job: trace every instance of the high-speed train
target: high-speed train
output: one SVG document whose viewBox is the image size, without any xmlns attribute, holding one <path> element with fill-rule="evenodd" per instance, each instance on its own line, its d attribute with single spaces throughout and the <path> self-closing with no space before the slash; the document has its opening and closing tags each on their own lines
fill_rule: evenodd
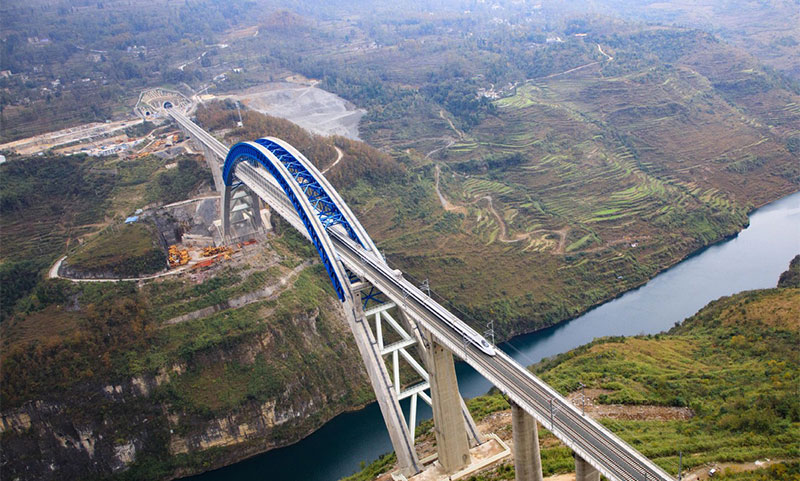
<svg viewBox="0 0 800 481">
<path fill-rule="evenodd" d="M 421 304 L 428 307 L 428 311 L 434 314 L 440 320 L 456 332 L 460 334 L 463 340 L 473 345 L 482 351 L 485 355 L 494 356 L 497 354 L 495 347 L 473 329 L 458 319 L 451 319 L 452 315 L 441 306 L 417 289 L 410 289 L 401 284 L 407 283 L 403 277 L 401 271 L 380 265 L 371 258 L 361 254 L 359 249 L 355 249 L 361 259 L 372 266 L 375 269 L 386 274 L 391 273 L 391 277 L 397 280 L 397 286 L 401 288 L 404 292 Z M 445 311 L 448 315 L 443 314 L 441 311 Z"/>
</svg>

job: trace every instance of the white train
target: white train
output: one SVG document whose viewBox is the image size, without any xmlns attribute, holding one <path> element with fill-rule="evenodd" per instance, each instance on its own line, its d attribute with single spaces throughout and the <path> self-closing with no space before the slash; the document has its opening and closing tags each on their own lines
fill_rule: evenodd
<svg viewBox="0 0 800 481">
<path fill-rule="evenodd" d="M 486 355 L 493 356 L 497 354 L 495 347 L 473 329 L 460 320 L 452 320 L 450 316 L 444 315 L 440 311 L 445 309 L 437 304 L 436 304 L 427 296 L 415 289 L 411 290 L 403 287 L 404 291 L 413 297 L 420 303 L 428 307 L 430 312 L 434 313 L 439 320 L 461 335 L 462 339 L 478 348 Z M 372 259 L 367 258 L 359 253 L 360 257 L 378 271 L 384 270 L 388 270 L 397 281 L 404 281 L 401 271 L 397 269 L 383 268 L 375 263 Z"/>
<path fill-rule="evenodd" d="M 485 354 L 491 356 L 495 356 L 497 352 L 495 347 L 489 343 L 486 339 L 463 322 L 452 322 L 437 314 L 438 317 L 455 331 L 460 333 L 464 339 L 472 344 L 479 349 Z"/>
</svg>

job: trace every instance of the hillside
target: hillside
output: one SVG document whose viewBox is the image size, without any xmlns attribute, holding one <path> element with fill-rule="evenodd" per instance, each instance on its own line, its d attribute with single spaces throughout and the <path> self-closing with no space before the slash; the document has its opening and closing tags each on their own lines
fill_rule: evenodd
<svg viewBox="0 0 800 481">
<path fill-rule="evenodd" d="M 1 321 L 11 315 L 17 302 L 24 299 L 39 282 L 39 274 L 62 255 L 75 250 L 94 235 L 151 202 L 168 202 L 185 197 L 208 182 L 210 176 L 198 164 L 196 157 L 186 156 L 177 159 L 178 168 L 171 170 L 166 169 L 167 161 L 153 156 L 128 161 L 113 157 L 100 159 L 83 155 L 63 156 L 50 155 L 30 158 L 14 156 L 0 167 L 0 175 L 5 180 L 0 187 L 0 279 L 2 283 Z M 160 269 L 156 253 L 152 249 L 149 234 L 144 242 L 128 246 L 110 239 L 106 242 L 94 238 L 94 244 L 101 243 L 110 256 L 110 264 L 129 257 L 139 257 L 130 266 L 129 273 L 148 265 L 141 272 Z M 87 271 L 115 269 L 113 265 L 96 265 L 98 259 L 84 249 Z M 141 241 L 143 237 L 135 236 L 128 239 Z M 117 230 L 112 236 L 122 234 Z"/>
<path fill-rule="evenodd" d="M 584 391 L 591 400 L 586 411 L 670 473 L 678 472 L 678 451 L 683 453 L 684 474 L 691 472 L 705 473 L 709 466 L 729 466 L 730 474 L 723 473 L 720 479 L 743 480 L 795 480 L 800 471 L 800 404 L 796 392 L 800 379 L 800 360 L 795 349 L 800 343 L 800 288 L 777 288 L 744 292 L 714 301 L 666 333 L 626 338 L 603 338 L 532 366 L 531 370 L 580 406 Z M 510 408 L 501 394 L 492 394 L 471 400 L 469 404 L 477 421 L 505 438 L 510 438 Z M 574 471 L 570 451 L 545 430 L 541 429 L 543 471 L 546 476 Z M 471 477 L 471 481 L 514 480 L 513 463 L 507 463 Z M 388 471 L 393 464 L 390 458 L 376 462 L 351 479 L 355 481 L 373 479 L 375 474 Z M 764 458 L 783 462 L 761 468 L 748 464 Z M 418 430 L 418 435 L 429 438 L 430 423 Z M 587 386 L 585 391 L 579 390 L 579 381 Z M 747 471 L 737 472 L 746 465 Z"/>
<path fill-rule="evenodd" d="M 244 110 L 241 128 L 234 103 L 206 103 L 195 113 L 198 122 L 228 144 L 273 134 L 290 142 L 326 172 L 392 263 L 414 280 L 429 279 L 437 297 L 482 331 L 486 321 L 494 320 L 499 339 L 559 323 L 640 284 L 699 249 L 741 231 L 752 209 L 800 189 L 800 89 L 753 57 L 701 30 L 631 23 L 607 18 L 567 19 L 560 15 L 490 13 L 491 5 L 477 3 L 475 15 L 438 9 L 422 13 L 412 0 L 403 14 L 366 9 L 360 18 L 336 17 L 340 2 L 289 2 L 298 14 L 283 11 L 247 19 L 248 2 L 184 4 L 148 0 L 99 2 L 75 8 L 37 1 L 0 6 L 4 31 L 2 65 L 13 72 L 0 80 L 0 136 L 3 140 L 128 112 L 135 90 L 148 84 L 226 93 L 277 78 L 302 77 L 368 111 L 359 127 L 366 142 L 312 135 L 287 121 Z M 336 415 L 373 399 L 337 303 L 313 249 L 281 221 L 243 257 L 206 271 L 143 283 L 78 284 L 41 278 L 44 270 L 65 253 L 88 271 L 155 271 L 153 243 L 142 232 L 115 230 L 134 209 L 182 200 L 208 185 L 208 175 L 197 155 L 168 161 L 152 155 L 133 159 L 47 156 L 12 158 L 0 167 L 0 277 L 2 292 L 0 332 L 0 436 L 3 477 L 29 479 L 165 479 L 215 468 L 302 438 Z M 797 291 L 783 288 L 721 300 L 668 334 L 651 338 L 607 339 L 536 368 L 563 391 L 573 390 L 579 368 L 603 402 L 671 404 L 694 411 L 690 421 L 606 421 L 670 469 L 675 470 L 675 445 L 686 445 L 695 465 L 714 459 L 745 459 L 754 454 L 796 459 L 797 405 L 788 386 L 797 385 L 796 332 L 785 321 L 796 317 Z M 568 451 L 545 436 L 549 473 L 564 472 L 572 465 Z M 495 396 L 471 403 L 483 416 L 505 405 Z"/>
<path fill-rule="evenodd" d="M 3 403 L 1 432 L 3 476 L 25 479 L 167 479 L 229 464 L 263 451 L 297 441 L 339 413 L 362 405 L 372 399 L 357 350 L 351 341 L 338 302 L 320 265 L 312 263 L 316 254 L 287 225 L 276 235 L 242 262 L 235 262 L 215 273 L 137 285 L 132 283 L 74 284 L 59 279 L 41 282 L 26 302 L 27 309 L 2 322 L 2 370 L 0 374 Z"/>
<path fill-rule="evenodd" d="M 367 50 L 334 33 L 332 24 L 289 28 L 293 36 L 266 33 L 251 42 L 281 51 L 285 59 L 280 65 L 320 80 L 320 85 L 368 110 L 359 130 L 369 144 L 391 154 L 407 171 L 398 181 L 377 185 L 369 179 L 339 188 L 390 260 L 418 279 L 429 278 L 433 289 L 480 326 L 492 318 L 504 337 L 552 325 L 643 283 L 696 250 L 735 234 L 746 225 L 749 211 L 799 189 L 800 96 L 795 85 L 761 66 L 757 59 L 701 30 L 627 23 L 602 17 L 569 21 L 562 32 L 579 32 L 549 43 L 544 39 L 553 34 L 534 17 L 526 26 L 509 23 L 490 27 L 459 16 L 435 15 L 430 19 L 382 26 L 387 42 Z M 346 46 L 330 52 L 323 36 L 331 35 Z M 468 26 L 473 35 L 462 37 L 453 33 Z M 330 174 L 349 167 L 345 158 Z M 357 24 L 347 24 L 354 32 L 367 34 Z"/>
<path fill-rule="evenodd" d="M 3 187 L 3 252 L 3 306 L 7 315 L 0 324 L 0 388 L 3 401 L 1 432 L 3 476 L 20 476 L 24 479 L 164 479 L 219 467 L 301 439 L 339 413 L 362 406 L 373 398 L 338 304 L 312 247 L 290 228 L 278 220 L 273 234 L 246 249 L 248 253 L 211 270 L 142 283 L 72 283 L 40 277 L 43 270 L 69 249 L 68 265 L 93 274 L 117 269 L 117 275 L 130 275 L 152 252 L 152 237 L 143 224 L 121 225 L 121 214 L 150 203 L 158 205 L 182 199 L 207 183 L 205 172 L 193 157 L 178 158 L 174 165 L 152 155 L 129 160 L 77 156 L 61 158 L 14 158 L 0 168 L 13 181 Z M 325 139 L 313 136 L 289 122 L 245 112 L 247 128 L 230 134 L 249 139 L 267 131 L 332 164 L 340 150 L 354 168 L 339 174 L 378 180 L 404 171 L 392 158 L 361 143 L 341 138 Z M 37 243 L 35 233 L 41 230 L 56 238 L 50 243 Z M 235 114 L 227 105 L 215 112 L 225 121 Z M 206 122 L 214 122 L 212 111 L 198 114 Z M 68 181 L 69 189 L 58 188 L 58 180 Z M 64 467 L 52 473 L 50 464 Z"/>
</svg>

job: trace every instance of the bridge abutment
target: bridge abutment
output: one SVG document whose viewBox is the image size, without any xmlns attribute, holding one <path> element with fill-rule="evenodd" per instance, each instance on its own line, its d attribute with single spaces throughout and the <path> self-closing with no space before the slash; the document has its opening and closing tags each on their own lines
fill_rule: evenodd
<svg viewBox="0 0 800 481">
<path fill-rule="evenodd" d="M 427 361 L 430 378 L 431 394 L 434 423 L 434 429 L 437 442 L 438 460 L 446 472 L 452 473 L 470 464 L 469 441 L 464 416 L 462 410 L 462 400 L 458 387 L 452 352 L 438 343 L 428 334 L 429 344 L 427 351 Z"/>
<path fill-rule="evenodd" d="M 543 481 L 542 467 L 538 434 L 538 428 L 536 420 L 515 403 L 511 401 L 512 419 L 512 427 L 515 475 L 515 481 Z"/>
<path fill-rule="evenodd" d="M 577 454 L 573 454 L 575 460 L 576 472 L 576 481 L 600 481 L 600 472 Z"/>
</svg>

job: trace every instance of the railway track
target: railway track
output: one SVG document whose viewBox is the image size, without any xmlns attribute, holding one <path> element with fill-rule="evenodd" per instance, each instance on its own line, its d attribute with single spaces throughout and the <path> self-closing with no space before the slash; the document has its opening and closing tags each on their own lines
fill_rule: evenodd
<svg viewBox="0 0 800 481">
<path fill-rule="evenodd" d="M 496 386 L 514 402 L 545 426 L 549 426 L 554 435 L 607 478 L 618 481 L 665 481 L 675 479 L 608 430 L 589 417 L 583 415 L 569 401 L 498 348 L 496 355 L 489 355 L 466 339 L 464 334 L 473 330 L 469 326 L 392 269 L 381 256 L 358 245 L 348 236 L 339 224 L 327 229 L 338 260 L 359 277 L 366 280 L 379 289 L 397 305 L 416 320 L 417 324 L 432 333 L 438 342 L 463 359 Z M 234 175 L 258 195 L 302 234 L 308 237 L 305 227 L 277 182 L 263 169 L 242 162 L 237 165 Z M 227 157 L 228 149 L 216 139 L 178 112 L 170 112 L 173 118 L 223 161 Z"/>
</svg>

